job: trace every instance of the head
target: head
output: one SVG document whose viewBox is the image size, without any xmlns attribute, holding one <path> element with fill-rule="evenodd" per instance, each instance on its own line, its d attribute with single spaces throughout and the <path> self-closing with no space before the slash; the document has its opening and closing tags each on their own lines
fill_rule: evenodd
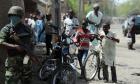
<svg viewBox="0 0 140 84">
<path fill-rule="evenodd" d="M 52 15 L 51 14 L 47 14 L 46 17 L 47 21 L 50 21 L 52 17 Z"/>
<path fill-rule="evenodd" d="M 70 9 L 68 12 L 69 17 L 71 20 L 74 16 L 74 14 L 73 10 Z"/>
<path fill-rule="evenodd" d="M 135 18 L 133 16 L 132 21 L 133 22 L 135 22 Z"/>
<path fill-rule="evenodd" d="M 93 8 L 95 12 L 98 12 L 100 8 L 99 4 L 97 3 L 93 5 Z"/>
<path fill-rule="evenodd" d="M 86 21 L 86 19 L 83 19 L 82 24 L 82 28 L 85 30 L 87 28 L 88 24 Z"/>
<path fill-rule="evenodd" d="M 12 6 L 9 10 L 8 12 L 8 16 L 10 20 L 10 23 L 15 26 L 22 21 L 22 19 L 24 15 L 24 11 L 22 7 L 18 6 Z"/>
<path fill-rule="evenodd" d="M 33 18 L 33 14 L 31 14 L 30 13 L 29 18 Z"/>
<path fill-rule="evenodd" d="M 28 24 L 28 18 L 24 18 L 26 19 L 24 20 L 25 24 Z"/>
<path fill-rule="evenodd" d="M 104 24 L 103 25 L 103 31 L 107 34 L 109 32 L 110 28 L 110 23 L 106 23 Z"/>
</svg>

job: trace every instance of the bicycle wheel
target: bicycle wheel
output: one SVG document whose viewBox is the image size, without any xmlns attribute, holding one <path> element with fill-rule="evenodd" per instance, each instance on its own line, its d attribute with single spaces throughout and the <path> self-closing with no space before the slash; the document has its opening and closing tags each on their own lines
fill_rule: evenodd
<svg viewBox="0 0 140 84">
<path fill-rule="evenodd" d="M 38 75 L 41 80 L 46 80 L 48 76 L 48 69 L 47 71 L 46 66 L 42 66 L 39 71 L 39 74 Z"/>
<path fill-rule="evenodd" d="M 96 75 L 98 71 L 99 57 L 93 53 L 92 53 L 90 54 L 89 54 L 84 63 L 84 76 L 85 80 L 89 81 L 93 79 Z"/>
<path fill-rule="evenodd" d="M 76 70 L 80 70 L 80 67 L 77 55 L 72 55 L 72 62 L 71 62 Z"/>
<path fill-rule="evenodd" d="M 52 82 L 49 84 L 76 84 L 76 71 L 69 65 L 60 65 L 60 67 L 55 70 L 53 74 L 50 82 Z"/>
</svg>

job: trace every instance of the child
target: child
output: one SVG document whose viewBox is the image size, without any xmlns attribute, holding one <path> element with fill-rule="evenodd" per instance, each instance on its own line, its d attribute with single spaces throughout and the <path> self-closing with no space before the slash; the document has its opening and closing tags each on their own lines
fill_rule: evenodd
<svg viewBox="0 0 140 84">
<path fill-rule="evenodd" d="M 108 70 L 108 66 L 112 67 L 111 68 L 112 80 L 112 82 L 116 83 L 117 81 L 116 71 L 115 64 L 116 50 L 116 43 L 119 43 L 119 39 L 116 38 L 116 34 L 110 31 L 110 23 L 105 23 L 103 26 L 103 31 L 101 37 L 102 37 L 103 49 L 103 75 L 105 82 L 108 82 L 109 80 Z"/>
<path fill-rule="evenodd" d="M 84 68 L 82 62 L 83 56 L 85 58 L 87 56 L 89 48 L 89 44 L 90 40 L 93 40 L 94 38 L 90 33 L 88 29 L 86 29 L 87 25 L 86 21 L 84 20 L 82 24 L 82 27 L 78 29 L 77 28 L 76 36 L 75 36 L 77 39 L 77 43 L 79 44 L 78 47 L 78 59 L 80 64 L 81 70 L 81 74 L 80 78 L 83 78 L 84 76 Z"/>
</svg>

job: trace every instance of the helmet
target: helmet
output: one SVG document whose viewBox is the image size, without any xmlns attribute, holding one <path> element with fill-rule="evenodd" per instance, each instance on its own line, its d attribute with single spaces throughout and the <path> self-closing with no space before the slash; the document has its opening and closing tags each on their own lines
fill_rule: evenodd
<svg viewBox="0 0 140 84">
<path fill-rule="evenodd" d="M 24 15 L 24 11 L 22 7 L 18 6 L 13 6 L 9 9 L 8 13 L 8 17 L 10 15 L 14 15 L 23 16 Z"/>
</svg>

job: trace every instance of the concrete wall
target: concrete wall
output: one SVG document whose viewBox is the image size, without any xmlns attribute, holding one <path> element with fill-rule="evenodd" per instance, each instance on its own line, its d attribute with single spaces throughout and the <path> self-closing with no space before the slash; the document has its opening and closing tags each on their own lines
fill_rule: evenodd
<svg viewBox="0 0 140 84">
<path fill-rule="evenodd" d="M 24 5 L 23 0 L 0 0 L 0 11 L 1 9 L 0 14 L 0 30 L 6 23 L 7 25 L 8 20 L 7 15 L 7 13 L 9 9 L 12 5 L 18 5 L 24 7 Z"/>
<path fill-rule="evenodd" d="M 0 29 L 6 24 L 8 20 L 7 15 L 7 13 L 11 5 L 11 1 L 9 0 L 0 0 L 0 11 L 1 9 L 0 14 Z"/>
</svg>

